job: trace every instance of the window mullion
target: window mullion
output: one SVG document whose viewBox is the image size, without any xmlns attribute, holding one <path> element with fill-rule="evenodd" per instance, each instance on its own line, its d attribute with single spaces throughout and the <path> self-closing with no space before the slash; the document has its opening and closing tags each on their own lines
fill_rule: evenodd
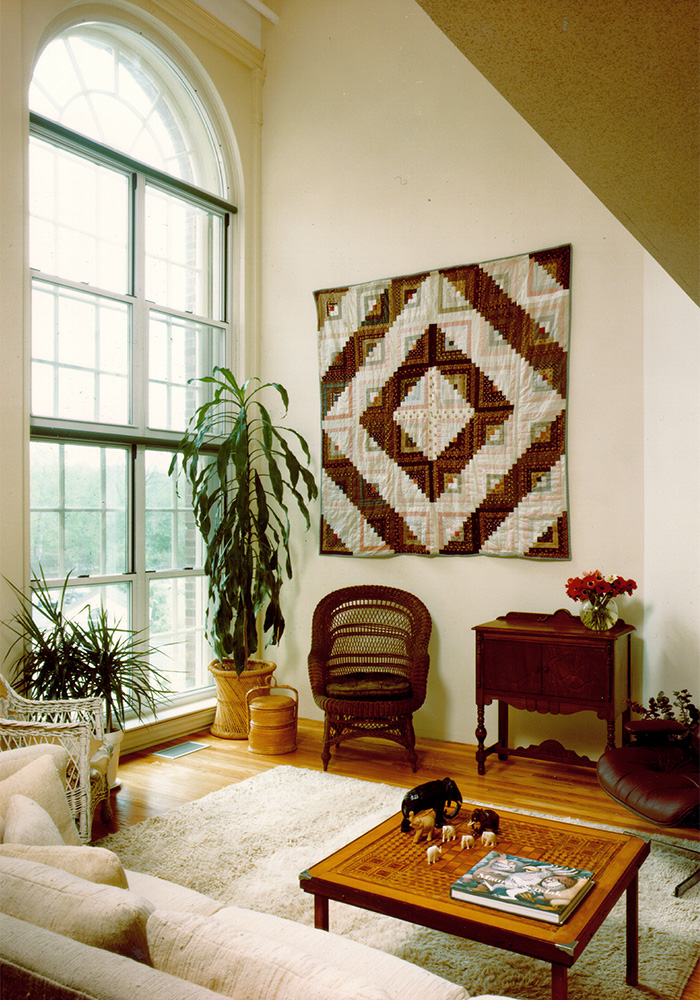
<svg viewBox="0 0 700 1000">
<path fill-rule="evenodd" d="M 144 178 L 140 175 L 134 175 L 133 180 L 131 227 L 132 288 L 133 296 L 131 341 L 132 363 L 132 422 L 143 435 L 146 431 L 147 423 L 148 388 L 148 336 L 149 310 L 145 298 L 145 187 Z"/>
<path fill-rule="evenodd" d="M 148 583 L 145 564 L 146 536 L 146 520 L 144 515 L 146 503 L 145 488 L 145 447 L 136 445 L 132 451 L 132 488 L 131 492 L 132 556 L 132 612 L 134 629 L 141 630 L 148 627 Z M 134 512 L 139 512 L 139 516 L 134 516 Z"/>
</svg>

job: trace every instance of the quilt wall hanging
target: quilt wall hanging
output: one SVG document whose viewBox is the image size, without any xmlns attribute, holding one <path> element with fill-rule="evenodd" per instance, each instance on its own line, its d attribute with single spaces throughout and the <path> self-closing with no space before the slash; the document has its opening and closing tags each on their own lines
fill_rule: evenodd
<svg viewBox="0 0 700 1000">
<path fill-rule="evenodd" d="M 483 554 L 554 559 L 569 559 L 568 502 L 566 459 L 566 417 L 571 249 L 570 245 L 478 264 L 465 265 L 316 292 L 319 344 L 322 422 L 321 553 L 380 557 L 400 553 L 433 554 Z"/>
</svg>

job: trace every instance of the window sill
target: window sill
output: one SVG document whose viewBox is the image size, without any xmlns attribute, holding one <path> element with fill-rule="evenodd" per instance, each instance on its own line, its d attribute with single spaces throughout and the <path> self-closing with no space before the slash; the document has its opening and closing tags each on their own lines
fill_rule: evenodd
<svg viewBox="0 0 700 1000">
<path fill-rule="evenodd" d="M 209 727 L 214 717 L 216 699 L 213 695 L 194 702 L 164 708 L 155 719 L 152 715 L 145 715 L 143 721 L 135 719 L 126 722 L 124 739 L 121 745 L 121 755 L 144 750 L 159 744 L 179 739 Z"/>
</svg>

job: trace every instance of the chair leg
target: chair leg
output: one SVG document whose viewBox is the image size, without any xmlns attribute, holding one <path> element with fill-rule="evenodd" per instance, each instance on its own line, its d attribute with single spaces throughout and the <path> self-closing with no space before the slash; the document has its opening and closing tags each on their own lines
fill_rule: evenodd
<svg viewBox="0 0 700 1000">
<path fill-rule="evenodd" d="M 696 871 L 676 886 L 674 890 L 674 895 L 678 897 L 682 896 L 685 892 L 700 881 L 700 867 Z"/>
<path fill-rule="evenodd" d="M 107 798 L 102 800 L 101 805 L 101 819 L 103 823 L 108 824 L 113 819 L 113 812 L 110 794 Z"/>
<path fill-rule="evenodd" d="M 328 765 L 330 761 L 330 722 L 327 714 L 325 715 L 324 722 L 324 733 L 322 754 L 323 770 L 327 772 Z"/>
<path fill-rule="evenodd" d="M 415 773 L 418 768 L 417 756 L 415 750 L 415 735 L 412 720 L 412 716 L 407 716 L 403 727 L 406 739 L 406 748 L 408 752 L 413 772 Z"/>
<path fill-rule="evenodd" d="M 652 842 L 662 849 L 674 854 L 683 856 L 695 861 L 700 861 L 700 851 L 696 849 L 683 847 L 679 845 L 672 844 L 656 841 L 652 837 Z M 674 896 L 680 897 L 690 888 L 700 881 L 700 866 L 697 870 L 679 883 L 674 889 Z"/>
</svg>

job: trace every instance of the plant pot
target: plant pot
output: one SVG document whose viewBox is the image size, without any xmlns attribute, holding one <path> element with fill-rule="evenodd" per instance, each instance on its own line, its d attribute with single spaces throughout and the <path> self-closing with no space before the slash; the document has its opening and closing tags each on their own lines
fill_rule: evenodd
<svg viewBox="0 0 700 1000">
<path fill-rule="evenodd" d="M 121 783 L 118 777 L 118 771 L 120 752 L 120 746 L 124 737 L 124 732 L 121 730 L 115 730 L 104 734 L 104 743 L 112 746 L 112 751 L 108 765 L 107 776 L 109 787 L 111 789 L 115 789 L 120 787 Z"/>
<path fill-rule="evenodd" d="M 250 689 L 260 687 L 270 682 L 276 666 L 275 662 L 253 659 L 249 659 L 242 673 L 238 675 L 233 666 L 233 661 L 223 661 L 231 663 L 231 669 L 221 669 L 219 659 L 208 665 L 216 683 L 216 708 L 215 717 L 210 730 L 211 734 L 217 737 L 227 739 L 248 739 L 247 693 Z"/>
</svg>

